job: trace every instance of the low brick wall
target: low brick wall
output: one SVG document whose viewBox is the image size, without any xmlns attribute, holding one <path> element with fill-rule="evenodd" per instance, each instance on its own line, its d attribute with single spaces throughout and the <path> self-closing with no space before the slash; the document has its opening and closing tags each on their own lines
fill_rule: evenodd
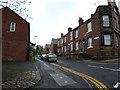
<svg viewBox="0 0 120 90">
<path fill-rule="evenodd" d="M 60 59 L 64 59 L 77 60 L 86 60 L 84 59 L 88 60 L 92 58 L 90 57 L 92 56 L 85 54 L 81 53 L 83 54 L 64 54 L 58 55 L 59 60 Z"/>
</svg>

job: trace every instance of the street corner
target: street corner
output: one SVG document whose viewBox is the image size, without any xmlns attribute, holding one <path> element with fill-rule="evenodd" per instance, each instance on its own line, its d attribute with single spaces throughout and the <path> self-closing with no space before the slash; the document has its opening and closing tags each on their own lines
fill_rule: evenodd
<svg viewBox="0 0 120 90">
<path fill-rule="evenodd" d="M 15 77 L 13 78 L 8 77 L 4 80 L 3 78 L 3 83 L 1 84 L 3 89 L 7 89 L 8 88 L 12 89 L 19 88 L 27 88 L 25 89 L 32 87 L 33 86 L 41 80 L 41 75 L 39 71 L 24 71 L 20 70 L 22 71 L 18 70 L 20 71 L 15 70 L 17 71 L 13 70 L 15 71 L 11 70 L 11 72 L 9 69 L 8 74 L 9 75 L 10 73 L 11 77 Z"/>
</svg>

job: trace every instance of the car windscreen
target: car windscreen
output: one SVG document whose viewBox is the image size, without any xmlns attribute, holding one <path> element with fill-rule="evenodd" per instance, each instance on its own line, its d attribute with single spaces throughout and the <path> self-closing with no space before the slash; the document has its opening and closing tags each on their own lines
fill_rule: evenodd
<svg viewBox="0 0 120 90">
<path fill-rule="evenodd" d="M 46 54 L 45 54 L 41 56 L 46 56 Z"/>
<path fill-rule="evenodd" d="M 49 54 L 50 57 L 56 57 L 56 55 L 54 54 Z"/>
</svg>

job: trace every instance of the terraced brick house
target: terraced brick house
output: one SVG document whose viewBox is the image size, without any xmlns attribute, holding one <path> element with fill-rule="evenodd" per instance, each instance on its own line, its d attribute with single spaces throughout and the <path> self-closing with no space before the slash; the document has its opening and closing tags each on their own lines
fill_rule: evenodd
<svg viewBox="0 0 120 90">
<path fill-rule="evenodd" d="M 0 9 L 0 14 L 1 18 L 0 16 L 1 28 L 0 26 L 2 33 L 2 61 L 24 61 L 29 60 L 29 51 L 30 35 L 30 24 L 25 20 L 9 8 L 7 7 L 5 7 L 3 8 Z"/>
<path fill-rule="evenodd" d="M 91 17 L 87 20 L 85 21 L 81 18 L 78 19 L 79 24 L 76 28 L 72 29 L 73 28 L 68 28 L 68 33 L 64 35 L 62 32 L 61 36 L 58 41 L 58 54 L 61 55 L 79 55 L 83 53 L 88 54 L 94 56 L 120 56 L 120 13 L 117 6 L 115 2 L 108 2 L 108 5 L 106 5 L 98 6 L 94 14 L 91 14 Z"/>
<path fill-rule="evenodd" d="M 46 54 L 50 53 L 50 44 L 46 44 L 44 50 L 44 52 L 42 53 Z"/>
<path fill-rule="evenodd" d="M 57 46 L 58 40 L 53 38 L 52 38 L 50 48 L 50 53 L 52 53 L 57 54 Z"/>
</svg>

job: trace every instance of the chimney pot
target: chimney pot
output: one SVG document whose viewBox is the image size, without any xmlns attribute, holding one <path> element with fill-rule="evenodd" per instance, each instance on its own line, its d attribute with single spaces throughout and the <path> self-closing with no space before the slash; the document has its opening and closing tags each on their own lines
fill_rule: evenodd
<svg viewBox="0 0 120 90">
<path fill-rule="evenodd" d="M 69 27 L 68 29 L 68 33 L 71 32 L 72 28 Z"/>
</svg>

